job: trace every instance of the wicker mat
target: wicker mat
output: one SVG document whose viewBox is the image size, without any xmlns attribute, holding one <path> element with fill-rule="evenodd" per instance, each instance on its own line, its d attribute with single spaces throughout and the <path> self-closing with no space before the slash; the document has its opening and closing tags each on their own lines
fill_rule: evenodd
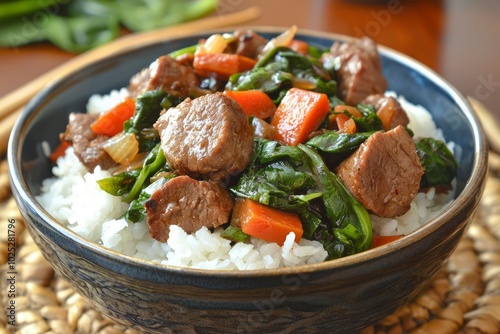
<svg viewBox="0 0 500 334">
<path fill-rule="evenodd" d="M 500 157 L 492 153 L 490 157 L 490 173 L 485 192 L 478 209 L 475 220 L 447 264 L 437 275 L 430 286 L 415 299 L 378 323 L 365 329 L 362 334 L 381 333 L 500 333 Z M 30 334 L 49 333 L 136 333 L 138 331 L 116 324 L 92 308 L 83 298 L 69 287 L 64 280 L 57 276 L 38 250 L 28 233 L 24 229 L 24 224 L 11 194 L 7 173 L 7 164 L 2 160 L 0 167 L 0 254 L 2 297 L 2 310 L 0 314 L 0 333 L 26 333 Z M 9 326 L 8 308 L 9 278 L 7 273 L 8 251 L 8 224 L 14 220 L 17 248 L 16 256 L 15 299 L 16 306 L 15 326 Z"/>
</svg>

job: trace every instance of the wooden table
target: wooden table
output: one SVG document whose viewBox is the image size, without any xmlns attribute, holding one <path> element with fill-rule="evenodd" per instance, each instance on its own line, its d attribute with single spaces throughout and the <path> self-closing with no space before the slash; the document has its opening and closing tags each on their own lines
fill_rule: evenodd
<svg viewBox="0 0 500 334">
<path fill-rule="evenodd" d="M 301 28 L 313 29 L 355 36 L 368 35 L 381 44 L 405 53 L 435 70 L 455 86 L 465 95 L 474 97 L 485 104 L 500 121 L 500 66 L 499 62 L 500 46 L 500 2 L 496 0 L 398 0 L 376 1 L 310 0 L 256 0 L 252 1 L 236 0 L 221 0 L 219 8 L 215 15 L 225 14 L 256 5 L 263 9 L 260 17 L 246 24 L 251 25 L 269 25 L 287 27 L 295 23 Z M 5 94 L 74 56 L 45 43 L 20 48 L 0 49 L 0 97 Z"/>
</svg>

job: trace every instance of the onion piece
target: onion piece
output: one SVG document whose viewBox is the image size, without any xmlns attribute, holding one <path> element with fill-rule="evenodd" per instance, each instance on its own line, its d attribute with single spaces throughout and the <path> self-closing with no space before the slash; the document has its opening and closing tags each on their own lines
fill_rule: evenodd
<svg viewBox="0 0 500 334">
<path fill-rule="evenodd" d="M 226 48 L 228 44 L 228 40 L 225 38 L 220 34 L 212 34 L 205 42 L 205 43 L 198 48 L 195 54 L 210 54 L 223 53 L 223 52 Z"/>
<path fill-rule="evenodd" d="M 313 90 L 317 87 L 315 83 L 307 79 L 303 78 L 296 78 L 296 77 L 292 79 L 292 83 L 293 87 L 306 90 Z"/>
<path fill-rule="evenodd" d="M 139 143 L 134 134 L 132 133 L 124 133 L 122 132 L 110 138 L 103 146 L 104 150 L 107 152 L 114 161 L 120 164 L 124 164 L 129 162 L 133 160 L 139 151 Z"/>
<path fill-rule="evenodd" d="M 291 27 L 279 35 L 272 39 L 266 44 L 262 50 L 261 54 L 264 54 L 276 47 L 281 46 L 287 46 L 294 38 L 297 30 L 297 26 L 296 25 L 292 25 Z"/>
</svg>

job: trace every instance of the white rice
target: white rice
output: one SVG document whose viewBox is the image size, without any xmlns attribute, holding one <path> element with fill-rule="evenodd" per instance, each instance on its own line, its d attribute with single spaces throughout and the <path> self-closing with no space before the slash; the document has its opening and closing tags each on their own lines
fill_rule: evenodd
<svg viewBox="0 0 500 334">
<path fill-rule="evenodd" d="M 97 180 L 110 176 L 109 172 L 96 168 L 94 172 L 89 174 L 69 147 L 65 156 L 58 159 L 57 164 L 53 169 L 54 177 L 43 181 L 42 193 L 38 198 L 42 206 L 60 222 L 86 239 L 123 254 L 164 264 L 205 269 L 242 270 L 288 267 L 322 262 L 327 254 L 320 242 L 302 239 L 295 244 L 293 232 L 288 236 L 283 246 L 253 238 L 247 243 L 239 243 L 233 244 L 220 236 L 221 228 L 212 232 L 205 227 L 190 236 L 177 226 L 171 226 L 169 240 L 164 244 L 150 237 L 147 222 L 131 223 L 120 217 L 127 211 L 128 204 L 121 201 L 119 197 L 113 196 L 101 190 L 97 184 Z M 432 188 L 428 193 L 419 193 L 411 205 L 411 209 L 404 215 L 395 219 L 382 218 L 372 215 L 373 229 L 374 233 L 380 235 L 409 234 L 440 213 L 452 200 L 454 194 L 436 195 Z M 434 137 L 444 139 L 441 131 L 437 129 L 429 113 L 423 107 L 412 105 L 399 96 L 400 102 L 409 115 L 410 121 L 409 128 L 413 130 L 416 136 Z M 103 96 L 95 95 L 90 98 L 86 108 L 89 113 L 99 113 L 104 112 L 128 95 L 126 88 Z M 449 146 L 453 151 L 454 145 L 450 142 Z"/>
</svg>

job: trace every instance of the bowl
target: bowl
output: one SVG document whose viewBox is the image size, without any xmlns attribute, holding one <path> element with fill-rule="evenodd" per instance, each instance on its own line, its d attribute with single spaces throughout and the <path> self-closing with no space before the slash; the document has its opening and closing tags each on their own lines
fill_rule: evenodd
<svg viewBox="0 0 500 334">
<path fill-rule="evenodd" d="M 463 153 L 457 158 L 460 166 L 457 178 L 457 198 L 444 212 L 416 231 L 396 241 L 362 253 L 323 263 L 289 268 L 243 271 L 213 271 L 161 265 L 125 256 L 88 241 L 58 223 L 36 200 L 43 179 L 51 176 L 51 164 L 44 153 L 42 142 L 47 142 L 54 148 L 58 143 L 58 134 L 64 130 L 70 112 L 83 110 L 87 99 L 94 93 L 105 93 L 128 84 L 129 78 L 161 55 L 191 45 L 217 31 L 166 38 L 130 49 L 76 70 L 52 83 L 31 100 L 22 113 L 12 132 L 8 150 L 9 170 L 13 193 L 33 239 L 58 274 L 68 281 L 71 287 L 89 300 L 96 309 L 119 323 L 152 333 L 181 332 L 219 333 L 224 332 L 248 333 L 253 332 L 352 332 L 370 325 L 392 313 L 422 290 L 445 262 L 470 224 L 483 190 L 487 168 L 487 150 L 486 141 L 477 117 L 463 96 L 453 87 L 430 69 L 402 54 L 381 46 L 380 50 L 384 73 L 388 81 L 389 89 L 403 95 L 409 101 L 427 108 L 447 139 L 459 145 Z M 344 41 L 350 37 L 299 29 L 298 38 L 323 46 L 329 46 L 335 41 Z M 273 37 L 286 29 L 273 27 L 252 27 L 267 38 Z"/>
</svg>

